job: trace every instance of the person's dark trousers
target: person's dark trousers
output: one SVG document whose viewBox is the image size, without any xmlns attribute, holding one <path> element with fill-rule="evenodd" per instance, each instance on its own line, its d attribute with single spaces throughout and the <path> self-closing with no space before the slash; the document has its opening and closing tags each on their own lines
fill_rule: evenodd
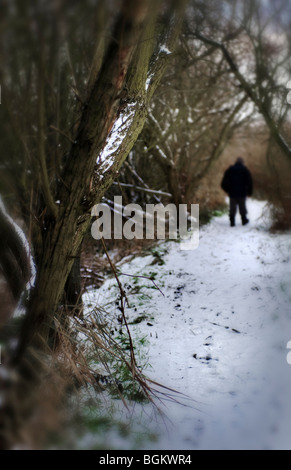
<svg viewBox="0 0 291 470">
<path fill-rule="evenodd" d="M 230 198 L 230 210 L 229 214 L 230 218 L 230 222 L 231 226 L 235 226 L 235 217 L 237 210 L 237 206 L 239 209 L 239 213 L 240 213 L 243 225 L 247 224 L 248 222 L 247 215 L 246 202 L 246 198 Z"/>
</svg>

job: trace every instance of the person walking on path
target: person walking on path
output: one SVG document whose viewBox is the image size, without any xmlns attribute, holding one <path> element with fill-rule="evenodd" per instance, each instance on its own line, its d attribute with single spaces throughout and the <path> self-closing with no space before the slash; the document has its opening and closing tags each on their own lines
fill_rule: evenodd
<svg viewBox="0 0 291 470">
<path fill-rule="evenodd" d="M 235 226 L 235 218 L 238 206 L 243 226 L 246 225 L 249 221 L 247 217 L 246 198 L 252 195 L 253 189 L 252 175 L 244 163 L 244 160 L 240 157 L 238 157 L 234 165 L 230 166 L 225 172 L 221 184 L 222 189 L 227 193 L 230 199 L 230 206 L 229 211 L 230 223 L 231 227 Z"/>
</svg>

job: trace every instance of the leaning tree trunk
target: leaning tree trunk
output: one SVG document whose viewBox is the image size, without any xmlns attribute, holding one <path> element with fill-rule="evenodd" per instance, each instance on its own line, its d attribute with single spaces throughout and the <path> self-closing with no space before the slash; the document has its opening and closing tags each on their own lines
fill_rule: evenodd
<svg viewBox="0 0 291 470">
<path fill-rule="evenodd" d="M 114 40 L 109 47 L 98 77 L 84 106 L 76 138 L 65 167 L 59 194 L 60 206 L 56 206 L 46 217 L 43 235 L 42 252 L 36 282 L 28 308 L 28 314 L 24 323 L 20 347 L 18 352 L 20 357 L 29 341 L 39 348 L 47 344 L 52 319 L 64 290 L 66 281 L 70 272 L 82 240 L 82 230 L 78 230 L 77 225 L 80 217 L 84 215 L 92 203 L 98 200 L 113 178 L 114 174 L 107 178 L 107 182 L 95 190 L 93 202 L 90 192 L 93 183 L 92 179 L 97 157 L 100 153 L 116 117 L 121 101 L 120 95 L 124 87 L 125 79 L 136 47 L 138 43 L 147 18 L 150 1 L 143 1 L 135 2 L 130 0 L 124 2 L 123 8 L 128 10 L 122 12 L 113 34 Z"/>
<path fill-rule="evenodd" d="M 113 33 L 113 40 L 108 49 L 97 79 L 84 106 L 77 134 L 64 170 L 57 196 L 60 203 L 52 212 L 47 214 L 43 234 L 42 252 L 35 287 L 32 294 L 21 337 L 17 358 L 21 358 L 28 344 L 41 349 L 47 346 L 52 321 L 65 288 L 66 282 L 84 237 L 90 225 L 90 212 L 93 205 L 99 203 L 106 190 L 109 188 L 142 129 L 146 118 L 148 103 L 168 63 L 168 56 L 161 51 L 153 54 L 155 44 L 155 22 L 159 4 L 150 0 L 126 0 L 124 4 L 124 9 Z M 111 160 L 110 167 L 104 170 L 104 161 L 98 159 L 118 118 L 124 113 L 124 108 L 129 110 L 125 120 L 124 136 L 117 150 L 110 156 Z M 179 2 L 165 34 L 164 43 L 173 48 L 181 25 L 182 15 L 186 1 Z M 147 77 L 152 78 L 146 88 Z"/>
</svg>

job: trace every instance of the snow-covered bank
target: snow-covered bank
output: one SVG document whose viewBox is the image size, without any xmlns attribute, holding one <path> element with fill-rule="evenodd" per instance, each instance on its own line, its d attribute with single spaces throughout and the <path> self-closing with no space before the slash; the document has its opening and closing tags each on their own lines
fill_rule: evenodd
<svg viewBox="0 0 291 470">
<path fill-rule="evenodd" d="M 265 204 L 254 200 L 248 200 L 250 224 L 242 227 L 237 216 L 237 226 L 230 229 L 227 215 L 215 218 L 200 230 L 200 243 L 198 249 L 191 251 L 182 251 L 177 243 L 168 242 L 160 245 L 161 254 L 158 258 L 152 254 L 118 266 L 121 272 L 133 275 L 152 276 L 164 295 L 147 279 L 121 276 L 121 281 L 125 284 L 132 307 L 127 310 L 129 323 L 144 316 L 144 320 L 130 327 L 133 337 L 146 336 L 150 367 L 146 372 L 148 376 L 192 398 L 194 402 L 181 399 L 187 407 L 170 402 L 165 403 L 164 410 L 172 422 L 165 430 L 163 423 L 152 422 L 153 428 L 161 433 L 158 441 L 144 446 L 159 449 L 291 449 L 291 367 L 287 361 L 287 343 L 291 338 L 291 270 L 290 266 L 291 248 L 290 234 L 269 234 L 268 229 L 268 219 L 262 216 Z M 110 279 L 97 291 L 88 293 L 84 299 L 89 303 L 104 305 L 116 299 L 117 293 L 115 281 Z M 163 261 L 155 265 L 156 260 Z"/>
</svg>

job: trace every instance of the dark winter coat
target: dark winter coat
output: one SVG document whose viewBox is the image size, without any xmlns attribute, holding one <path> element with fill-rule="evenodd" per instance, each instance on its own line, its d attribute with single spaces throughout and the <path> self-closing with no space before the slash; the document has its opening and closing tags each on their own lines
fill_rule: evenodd
<svg viewBox="0 0 291 470">
<path fill-rule="evenodd" d="M 237 162 L 226 170 L 221 185 L 222 189 L 232 198 L 244 198 L 252 195 L 253 188 L 252 177 L 250 172 L 241 162 Z"/>
</svg>

